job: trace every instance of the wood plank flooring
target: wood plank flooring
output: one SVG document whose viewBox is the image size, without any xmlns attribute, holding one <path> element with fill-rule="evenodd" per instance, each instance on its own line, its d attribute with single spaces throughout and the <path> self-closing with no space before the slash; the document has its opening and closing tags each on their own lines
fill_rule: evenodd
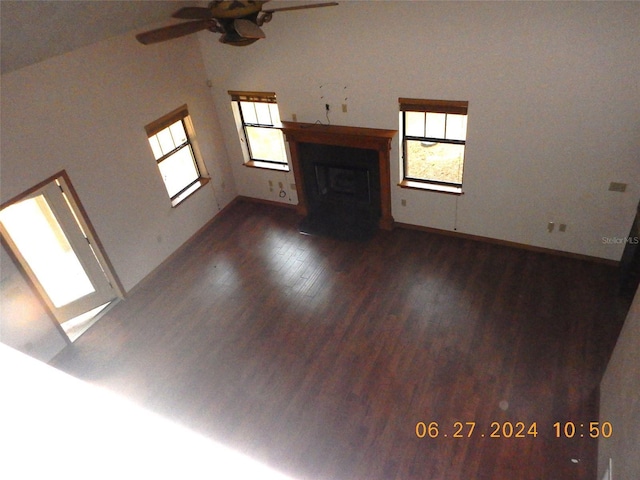
<svg viewBox="0 0 640 480">
<path fill-rule="evenodd" d="M 95 384 L 105 386 L 298 479 L 366 480 L 391 479 L 596 479 L 596 440 L 588 438 L 557 439 L 552 426 L 556 421 L 587 424 L 598 419 L 597 388 L 629 304 L 616 298 L 617 270 L 609 266 L 411 230 L 381 231 L 366 244 L 298 234 L 296 213 L 288 209 L 239 201 L 52 362 L 54 366 Z M 537 437 L 490 438 L 492 422 L 537 425 Z M 416 423 L 439 422 L 438 438 L 416 438 Z M 455 422 L 462 422 L 464 438 L 453 438 Z M 467 422 L 476 422 L 471 438 Z"/>
</svg>

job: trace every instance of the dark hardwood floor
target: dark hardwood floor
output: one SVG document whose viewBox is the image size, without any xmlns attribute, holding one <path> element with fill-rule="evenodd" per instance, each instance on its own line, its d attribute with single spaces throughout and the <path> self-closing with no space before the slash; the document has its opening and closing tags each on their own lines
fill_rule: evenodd
<svg viewBox="0 0 640 480">
<path fill-rule="evenodd" d="M 598 420 L 598 385 L 629 304 L 617 297 L 617 269 L 610 266 L 411 230 L 380 231 L 366 244 L 298 234 L 299 219 L 292 210 L 239 201 L 52 362 L 54 366 L 97 385 L 105 386 L 298 479 L 366 480 L 391 479 L 596 479 L 596 440 L 588 438 L 588 427 L 571 439 L 556 438 L 553 423 L 571 421 L 578 425 Z M 492 422 L 518 424 L 537 425 L 537 436 L 491 438 Z M 438 438 L 416 438 L 416 422 L 438 422 Z M 455 422 L 462 422 L 464 438 L 453 438 Z M 472 437 L 465 422 L 476 422 Z"/>
</svg>

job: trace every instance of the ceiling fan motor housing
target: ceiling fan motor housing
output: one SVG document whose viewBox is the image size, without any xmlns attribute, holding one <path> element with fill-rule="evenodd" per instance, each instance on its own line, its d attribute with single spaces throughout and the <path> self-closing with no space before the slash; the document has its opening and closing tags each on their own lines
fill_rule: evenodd
<svg viewBox="0 0 640 480">
<path fill-rule="evenodd" d="M 249 0 L 241 1 L 217 1 L 215 0 L 209 3 L 209 7 L 212 17 L 218 19 L 233 19 L 242 18 L 254 14 L 256 14 L 262 10 L 262 6 L 267 2 L 261 0 L 253 1 Z"/>
</svg>

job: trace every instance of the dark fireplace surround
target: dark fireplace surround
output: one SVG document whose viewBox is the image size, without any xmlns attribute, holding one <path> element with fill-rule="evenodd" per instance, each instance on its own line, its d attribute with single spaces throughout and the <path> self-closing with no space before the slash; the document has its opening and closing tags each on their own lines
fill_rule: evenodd
<svg viewBox="0 0 640 480">
<path fill-rule="evenodd" d="M 288 122 L 283 122 L 283 131 L 289 145 L 298 198 L 298 212 L 310 220 L 334 223 L 333 228 L 339 230 L 371 226 L 390 231 L 395 223 L 391 214 L 389 156 L 392 138 L 398 131 L 355 127 Z"/>
</svg>

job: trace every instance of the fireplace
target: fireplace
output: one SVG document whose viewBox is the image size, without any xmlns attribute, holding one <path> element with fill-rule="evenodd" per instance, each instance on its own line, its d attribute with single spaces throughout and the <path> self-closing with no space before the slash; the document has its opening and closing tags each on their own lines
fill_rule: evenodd
<svg viewBox="0 0 640 480">
<path fill-rule="evenodd" d="M 289 143 L 299 203 L 298 210 L 305 217 L 300 230 L 306 233 L 324 233 L 336 236 L 366 238 L 378 227 L 389 230 L 393 228 L 393 219 L 391 215 L 390 193 L 389 158 L 390 142 L 397 131 L 364 128 L 287 122 L 283 122 L 283 130 Z"/>
<path fill-rule="evenodd" d="M 307 215 L 301 225 L 301 232 L 306 233 L 316 233 L 348 238 L 368 238 L 374 233 L 378 226 L 380 215 L 380 192 L 378 155 L 375 150 L 313 143 L 300 143 L 298 148 L 300 169 L 302 173 L 303 186 L 307 202 Z"/>
</svg>

